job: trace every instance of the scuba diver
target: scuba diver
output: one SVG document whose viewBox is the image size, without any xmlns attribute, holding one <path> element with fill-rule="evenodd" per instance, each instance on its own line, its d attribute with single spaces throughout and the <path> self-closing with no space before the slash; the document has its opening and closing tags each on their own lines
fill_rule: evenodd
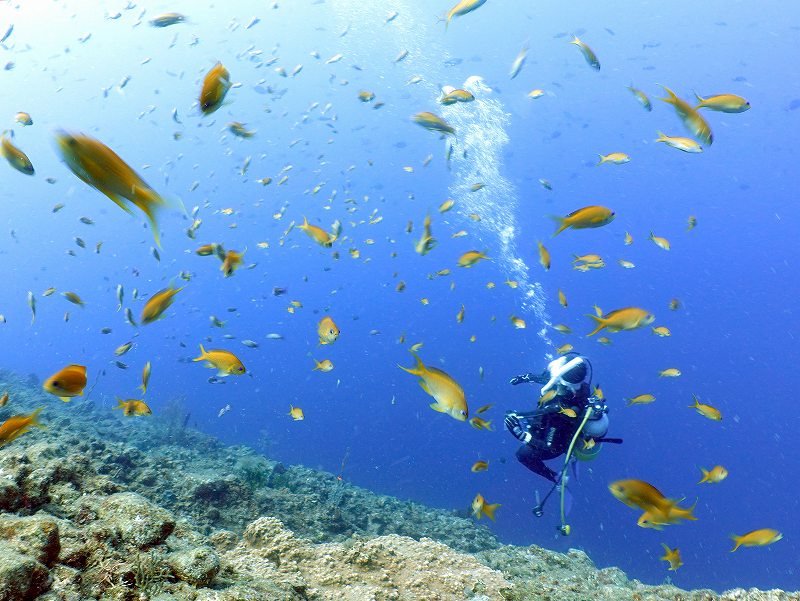
<svg viewBox="0 0 800 601">
<path fill-rule="evenodd" d="M 539 407 L 529 412 L 510 411 L 506 413 L 504 422 L 507 429 L 523 444 L 516 453 L 517 458 L 525 467 L 552 482 L 553 486 L 543 501 L 539 501 L 537 491 L 537 505 L 534 509 L 534 514 L 541 518 L 544 504 L 552 493 L 558 488 L 561 493 L 561 533 L 567 535 L 570 527 L 565 523 L 564 500 L 567 469 L 576 459 L 584 461 L 594 459 L 600 451 L 603 442 L 622 443 L 621 439 L 605 438 L 609 426 L 608 409 L 603 399 L 593 395 L 591 390 L 592 368 L 588 359 L 576 353 L 569 353 L 550 362 L 545 371 L 538 375 L 531 373 L 516 376 L 510 380 L 510 384 L 534 383 L 541 384 Z M 566 454 L 563 468 L 558 472 L 545 465 L 544 461 L 555 459 Z"/>
</svg>

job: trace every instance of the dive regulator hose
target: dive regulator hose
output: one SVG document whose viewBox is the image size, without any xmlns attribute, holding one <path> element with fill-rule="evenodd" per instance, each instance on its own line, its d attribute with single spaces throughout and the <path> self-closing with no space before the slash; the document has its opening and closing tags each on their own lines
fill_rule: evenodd
<svg viewBox="0 0 800 601">
<path fill-rule="evenodd" d="M 565 500 L 566 486 L 564 480 L 568 472 L 569 463 L 572 457 L 572 453 L 576 442 L 583 430 L 586 423 L 590 418 L 593 411 L 592 407 L 587 407 L 585 414 L 581 423 L 574 435 L 568 448 L 565 458 L 564 466 L 561 473 L 560 496 L 560 515 L 561 523 L 559 527 L 559 532 L 564 536 L 568 536 L 571 531 L 570 525 L 566 522 L 565 507 Z"/>
</svg>

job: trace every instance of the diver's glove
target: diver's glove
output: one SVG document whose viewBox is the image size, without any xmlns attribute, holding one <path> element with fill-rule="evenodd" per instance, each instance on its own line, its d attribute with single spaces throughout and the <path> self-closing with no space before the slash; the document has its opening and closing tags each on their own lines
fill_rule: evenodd
<svg viewBox="0 0 800 601">
<path fill-rule="evenodd" d="M 532 435 L 524 430 L 517 414 L 513 412 L 507 412 L 504 421 L 505 426 L 515 438 L 524 443 L 528 443 L 532 439 Z"/>
<path fill-rule="evenodd" d="M 509 382 L 512 385 L 517 385 L 523 383 L 529 383 L 535 381 L 536 375 L 532 373 L 528 373 L 513 377 Z"/>
</svg>

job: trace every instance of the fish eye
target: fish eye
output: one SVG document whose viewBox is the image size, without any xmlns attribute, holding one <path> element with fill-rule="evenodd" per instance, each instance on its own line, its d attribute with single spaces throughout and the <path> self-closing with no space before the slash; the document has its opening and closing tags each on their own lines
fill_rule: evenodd
<svg viewBox="0 0 800 601">
<path fill-rule="evenodd" d="M 59 382 L 60 381 L 56 380 L 52 382 L 52 384 L 54 387 L 58 387 L 59 386 Z"/>
<path fill-rule="evenodd" d="M 333 329 L 329 329 L 329 333 L 330 335 L 334 335 L 335 333 Z"/>
</svg>

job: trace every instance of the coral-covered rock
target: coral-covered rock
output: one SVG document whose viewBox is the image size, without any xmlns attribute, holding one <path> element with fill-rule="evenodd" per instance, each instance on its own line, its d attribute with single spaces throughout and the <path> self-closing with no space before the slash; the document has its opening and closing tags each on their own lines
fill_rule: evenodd
<svg viewBox="0 0 800 601">
<path fill-rule="evenodd" d="M 7 544 L 19 552 L 30 556 L 39 562 L 46 565 L 51 565 L 58 556 L 60 549 L 59 528 L 55 518 L 46 514 L 38 514 L 30 517 L 19 517 L 12 515 L 0 515 L 0 539 L 4 540 Z"/>
<path fill-rule="evenodd" d="M 166 560 L 176 578 L 197 587 L 204 587 L 210 584 L 220 569 L 220 561 L 216 552 L 208 546 L 202 546 L 172 553 Z"/>
<path fill-rule="evenodd" d="M 9 544 L 5 542 L 0 542 L 0 598 L 4 601 L 25 601 L 33 599 L 47 589 L 50 583 L 50 578 L 46 567 L 31 557 L 20 553 Z"/>
<path fill-rule="evenodd" d="M 130 492 L 112 494 L 98 506 L 98 517 L 120 534 L 123 541 L 138 548 L 146 548 L 163 542 L 172 532 L 175 526 L 175 520 L 172 514 L 166 510 L 152 503 L 140 495 Z"/>
</svg>

